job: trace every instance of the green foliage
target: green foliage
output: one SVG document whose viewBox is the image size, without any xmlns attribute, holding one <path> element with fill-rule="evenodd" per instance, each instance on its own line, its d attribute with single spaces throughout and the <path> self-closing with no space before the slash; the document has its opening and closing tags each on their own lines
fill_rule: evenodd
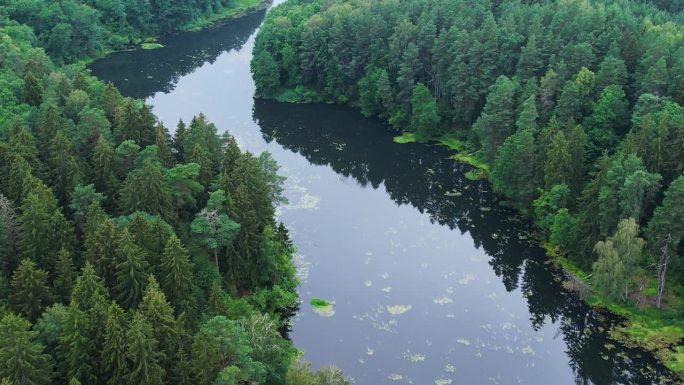
<svg viewBox="0 0 684 385">
<path fill-rule="evenodd" d="M 493 185 L 495 191 L 502 193 L 510 197 L 516 204 L 526 207 L 532 202 L 536 194 L 536 187 L 538 184 L 535 177 L 534 169 L 528 166 L 535 162 L 536 152 L 536 146 L 532 130 L 527 129 L 519 131 L 507 138 L 500 149 L 492 171 L 491 177 Z"/>
<path fill-rule="evenodd" d="M 599 257 L 597 262 L 593 264 L 594 280 L 595 284 L 605 298 L 614 301 L 621 300 L 627 300 L 629 292 L 630 278 L 641 256 L 646 241 L 638 237 L 639 227 L 633 217 L 620 221 L 616 233 L 605 241 L 599 241 L 595 247 L 595 251 Z"/>
<path fill-rule="evenodd" d="M 441 118 L 438 113 L 437 105 L 435 100 L 426 86 L 419 82 L 414 88 L 411 99 L 412 112 L 411 113 L 411 129 L 417 133 L 420 137 L 427 138 L 435 137 L 441 131 L 439 126 Z"/>
<path fill-rule="evenodd" d="M 152 326 L 139 314 L 135 314 L 126 333 L 126 338 L 128 342 L 126 352 L 126 356 L 131 365 L 130 369 L 123 379 L 125 384 L 134 385 L 162 385 L 165 372 L 164 368 L 160 366 L 161 354 L 157 349 L 159 341 L 154 338 Z"/>
<path fill-rule="evenodd" d="M 29 320 L 34 321 L 37 319 L 45 307 L 51 302 L 52 296 L 47 280 L 48 274 L 44 271 L 37 268 L 35 263 L 29 259 L 23 259 L 12 277 L 11 285 L 12 289 L 12 293 L 10 299 L 15 309 L 25 315 Z"/>
<path fill-rule="evenodd" d="M 52 369 L 51 357 L 43 352 L 44 346 L 35 341 L 38 333 L 31 330 L 31 323 L 13 314 L 7 314 L 0 321 L 0 363 L 0 377 L 10 380 L 12 384 L 21 385 L 47 385 L 51 383 Z"/>
</svg>

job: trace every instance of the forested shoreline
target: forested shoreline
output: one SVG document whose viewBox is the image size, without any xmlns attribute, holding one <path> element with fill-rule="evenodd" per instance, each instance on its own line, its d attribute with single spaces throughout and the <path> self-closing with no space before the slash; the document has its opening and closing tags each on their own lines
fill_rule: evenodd
<svg viewBox="0 0 684 385">
<path fill-rule="evenodd" d="M 145 36 L 175 30 L 178 26 L 231 5 L 227 2 L 201 4 L 196 2 L 144 3 L 84 3 L 77 1 L 11 1 L 0 4 L 0 175 L 4 182 L 0 186 L 0 381 L 3 385 L 92 384 L 348 384 L 340 371 L 329 366 L 310 373 L 308 365 L 298 362 L 299 353 L 286 336 L 290 318 L 299 302 L 296 290 L 298 283 L 293 257 L 295 251 L 285 226 L 275 219 L 275 208 L 285 200 L 278 166 L 267 152 L 257 155 L 241 151 L 229 133 L 222 133 L 200 113 L 187 123 L 179 122 L 173 135 L 144 102 L 122 96 L 113 84 L 105 84 L 93 77 L 80 64 L 66 65 L 62 63 L 88 58 Z"/>
<path fill-rule="evenodd" d="M 182 30 L 196 29 L 259 7 L 272 1 L 270 0 L 229 0 L 207 1 L 118 0 L 88 1 L 73 0 L 61 1 L 29 0 L 8 0 L 2 4 L 2 11 L 8 19 L 30 27 L 32 31 L 31 41 L 34 45 L 44 48 L 46 52 L 55 63 L 69 63 L 101 56 L 107 52 L 124 49 L 141 44 L 145 47 L 146 42 L 152 48 L 157 37 Z"/>
<path fill-rule="evenodd" d="M 364 115 L 383 118 L 402 134 L 402 140 L 439 141 L 459 151 L 456 157 L 481 167 L 477 175 L 488 175 L 495 190 L 506 197 L 506 203 L 534 217 L 551 253 L 558 256 L 570 270 L 591 285 L 595 295 L 587 300 L 629 317 L 631 321 L 615 331 L 616 337 L 651 349 L 673 370 L 683 372 L 684 254 L 681 243 L 684 219 L 684 38 L 681 9 L 674 4 L 627 1 L 547 1 L 527 4 L 509 0 L 498 3 L 456 0 L 395 2 L 373 1 L 292 1 L 273 9 L 257 37 L 252 68 L 259 96 L 291 102 L 332 102 L 357 106 Z"/>
</svg>

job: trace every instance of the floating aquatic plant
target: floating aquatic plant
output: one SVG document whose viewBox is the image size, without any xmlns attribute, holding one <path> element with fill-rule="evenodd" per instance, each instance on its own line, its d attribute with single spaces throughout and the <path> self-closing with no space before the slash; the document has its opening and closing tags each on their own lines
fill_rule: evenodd
<svg viewBox="0 0 684 385">
<path fill-rule="evenodd" d="M 328 301 L 324 299 L 318 298 L 314 298 L 309 302 L 312 306 L 314 312 L 321 316 L 326 317 L 330 317 L 335 314 L 334 307 L 334 301 Z"/>
<path fill-rule="evenodd" d="M 392 306 L 387 306 L 387 309 L 391 315 L 399 315 L 405 313 L 411 309 L 413 307 L 410 305 L 390 305 Z"/>
</svg>

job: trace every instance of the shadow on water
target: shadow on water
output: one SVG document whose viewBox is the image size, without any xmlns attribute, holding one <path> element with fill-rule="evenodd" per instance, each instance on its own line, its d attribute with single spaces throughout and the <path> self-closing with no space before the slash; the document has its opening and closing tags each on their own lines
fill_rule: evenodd
<svg viewBox="0 0 684 385">
<path fill-rule="evenodd" d="M 674 382 L 669 371 L 644 352 L 623 346 L 610 339 L 606 329 L 615 319 L 592 309 L 562 288 L 560 272 L 548 264 L 543 250 L 530 239 L 531 225 L 509 209 L 500 206 L 487 181 L 471 181 L 463 176 L 470 167 L 448 158 L 448 152 L 442 147 L 393 143 L 391 130 L 379 121 L 365 118 L 346 107 L 323 105 L 297 105 L 255 100 L 253 118 L 259 125 L 266 142 L 275 141 L 283 147 L 301 155 L 313 164 L 327 166 L 344 177 L 353 177 L 359 184 L 377 189 L 382 186 L 397 205 L 408 204 L 429 215 L 431 221 L 469 233 L 478 247 L 482 246 L 491 258 L 489 263 L 508 291 L 520 289 L 527 300 L 532 327 L 539 330 L 547 322 L 559 322 L 559 335 L 566 343 L 569 362 L 575 374 L 576 384 L 646 384 Z"/>
<path fill-rule="evenodd" d="M 241 49 L 248 39 L 263 22 L 267 10 L 262 10 L 224 24 L 199 31 L 175 34 L 164 37 L 158 42 L 165 46 L 160 49 L 124 51 L 111 54 L 104 60 L 97 61 L 89 66 L 94 76 L 115 83 L 123 95 L 135 98 L 145 99 L 159 92 L 168 93 L 173 91 L 179 79 L 207 63 L 211 64 L 224 52 Z"/>
</svg>

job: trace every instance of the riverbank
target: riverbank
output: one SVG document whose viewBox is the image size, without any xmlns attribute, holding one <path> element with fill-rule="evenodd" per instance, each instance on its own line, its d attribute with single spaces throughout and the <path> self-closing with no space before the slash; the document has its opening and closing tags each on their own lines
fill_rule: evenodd
<svg viewBox="0 0 684 385">
<path fill-rule="evenodd" d="M 219 12 L 210 16 L 197 18 L 191 22 L 183 25 L 176 31 L 163 36 L 149 36 L 135 41 L 131 44 L 121 49 L 107 49 L 100 54 L 79 60 L 75 65 L 87 67 L 95 61 L 117 52 L 134 51 L 140 49 L 150 50 L 159 49 L 165 46 L 158 41 L 163 37 L 172 35 L 177 33 L 196 32 L 222 24 L 267 8 L 273 3 L 273 0 L 235 0 L 232 7 L 226 8 Z"/>
<path fill-rule="evenodd" d="M 234 0 L 233 7 L 226 8 L 220 12 L 208 17 L 201 17 L 181 27 L 179 32 L 187 32 L 196 31 L 234 19 L 266 8 L 272 4 L 274 0 Z"/>
<path fill-rule="evenodd" d="M 676 312 L 670 309 L 657 309 L 650 305 L 641 308 L 635 303 L 619 304 L 608 301 L 595 292 L 582 293 L 575 287 L 579 285 L 590 290 L 592 286 L 592 274 L 585 271 L 568 259 L 561 255 L 542 237 L 540 241 L 553 263 L 564 271 L 566 276 L 565 289 L 577 292 L 581 299 L 594 308 L 608 311 L 624 320 L 616 325 L 610 331 L 611 337 L 627 346 L 643 348 L 653 354 L 662 363 L 684 380 L 684 321 L 678 319 Z M 465 142 L 453 136 L 446 135 L 436 139 L 424 139 L 411 132 L 406 132 L 393 138 L 396 143 L 420 143 L 427 144 L 434 143 L 447 147 L 455 153 L 450 157 L 471 166 L 475 169 L 466 173 L 468 179 L 489 179 L 490 167 L 479 155 L 479 151 L 472 151 Z M 667 297 L 671 307 L 675 307 L 684 300 L 680 287 L 671 287 Z M 643 290 L 644 296 L 655 295 L 655 276 Z"/>
</svg>

